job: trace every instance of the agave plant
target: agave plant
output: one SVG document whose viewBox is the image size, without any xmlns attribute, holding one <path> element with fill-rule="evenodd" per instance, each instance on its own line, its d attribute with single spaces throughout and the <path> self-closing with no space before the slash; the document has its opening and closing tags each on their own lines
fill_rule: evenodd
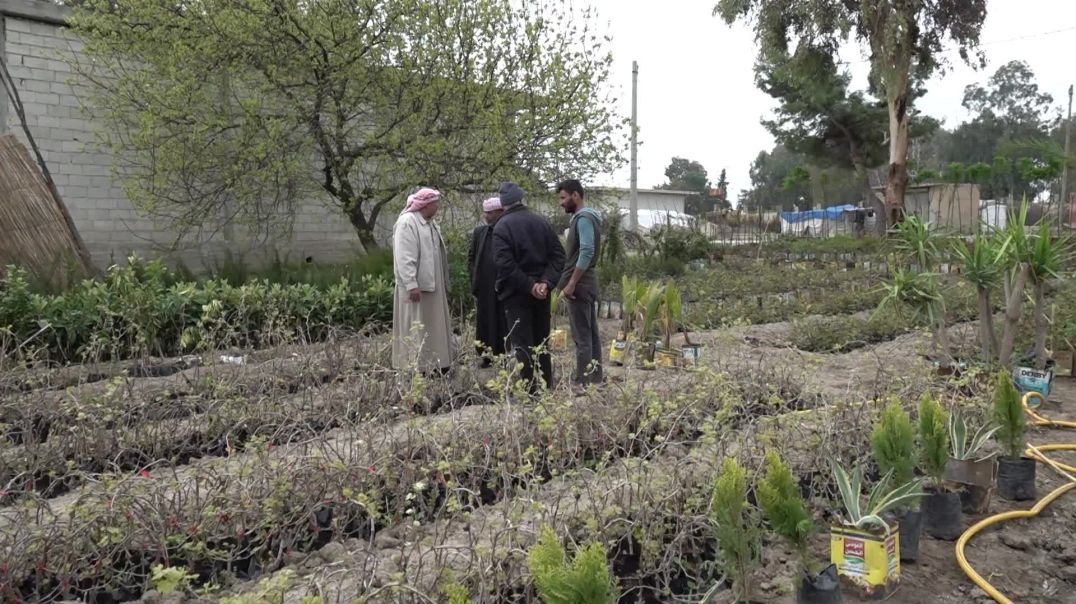
<svg viewBox="0 0 1076 604">
<path fill-rule="evenodd" d="M 948 428 L 951 446 L 951 458 L 966 461 L 972 460 L 979 461 L 985 457 L 976 457 L 988 440 L 999 430 L 999 426 L 983 425 L 978 428 L 969 443 L 967 439 L 968 435 L 968 426 L 962 413 L 958 410 L 954 410 L 949 417 Z"/>
<path fill-rule="evenodd" d="M 833 462 L 833 471 L 844 507 L 844 524 L 860 530 L 868 530 L 872 527 L 876 527 L 888 535 L 892 527 L 881 517 L 885 513 L 913 503 L 924 495 L 920 481 L 910 481 L 895 488 L 890 488 L 892 477 L 892 471 L 888 472 L 882 479 L 871 488 L 865 505 L 860 501 L 863 483 L 863 473 L 861 467 L 855 466 L 850 475 L 839 463 Z"/>
</svg>

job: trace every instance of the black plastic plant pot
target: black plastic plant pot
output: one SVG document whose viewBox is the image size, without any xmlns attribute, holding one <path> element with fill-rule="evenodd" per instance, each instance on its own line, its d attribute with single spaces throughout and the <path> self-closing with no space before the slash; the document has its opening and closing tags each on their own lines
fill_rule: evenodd
<svg viewBox="0 0 1076 604">
<path fill-rule="evenodd" d="M 964 514 L 984 514 L 988 511 L 990 496 L 995 483 L 997 467 L 995 459 L 991 457 L 978 460 L 961 460 L 950 458 L 946 464 L 944 477 L 946 481 L 957 483 L 962 487 L 960 492 Z"/>
<path fill-rule="evenodd" d="M 797 592 L 797 604 L 838 604 L 842 602 L 842 593 L 836 565 L 832 564 L 816 576 L 805 575 Z"/>
<path fill-rule="evenodd" d="M 922 500 L 923 527 L 925 532 L 933 538 L 949 541 L 957 540 L 963 531 L 961 514 L 962 508 L 962 502 L 959 493 L 941 490 L 933 491 L 928 490 L 926 497 Z"/>
<path fill-rule="evenodd" d="M 1001 498 L 1012 501 L 1022 501 L 1036 499 L 1037 495 L 1035 482 L 1036 474 L 1036 462 L 1028 458 L 1022 458 L 1018 459 L 1003 457 L 998 460 L 997 490 Z"/>
<path fill-rule="evenodd" d="M 922 532 L 923 516 L 919 509 L 905 511 L 895 515 L 898 523 L 899 543 L 899 556 L 901 562 L 915 562 L 918 558 L 920 537 Z"/>
</svg>

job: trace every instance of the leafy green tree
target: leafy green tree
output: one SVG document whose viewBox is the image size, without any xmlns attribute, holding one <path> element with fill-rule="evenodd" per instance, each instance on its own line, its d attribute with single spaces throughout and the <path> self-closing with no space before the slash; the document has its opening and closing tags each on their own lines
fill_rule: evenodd
<svg viewBox="0 0 1076 604">
<path fill-rule="evenodd" d="M 1033 71 L 1023 61 L 1013 61 L 1002 66 L 983 84 L 973 84 L 966 87 L 962 103 L 972 117 L 950 131 L 939 131 L 924 147 L 923 166 L 936 171 L 945 170 L 948 163 L 957 162 L 969 166 L 965 178 L 979 184 L 984 198 L 1016 197 L 1023 194 L 1034 197 L 1047 188 L 1060 172 L 1064 161 L 1063 138 L 1056 142 L 1048 139 L 1058 121 L 1050 116 L 1053 100 L 1050 95 L 1040 91 Z"/>
<path fill-rule="evenodd" d="M 724 167 L 721 171 L 718 182 L 716 186 L 717 194 L 715 201 L 716 206 L 720 209 L 728 209 L 732 207 L 728 199 L 728 189 L 729 183 L 727 179 L 726 170 Z"/>
<path fill-rule="evenodd" d="M 913 82 L 926 80 L 941 64 L 945 45 L 949 40 L 959 48 L 963 58 L 968 59 L 968 51 L 978 48 L 979 33 L 986 14 L 986 0 L 940 0 L 933 2 L 918 0 L 863 0 L 856 2 L 841 0 L 720 0 L 713 11 L 729 23 L 745 19 L 753 24 L 759 45 L 759 60 L 765 62 L 795 53 L 798 47 L 807 46 L 835 56 L 843 43 L 853 39 L 864 43 L 870 53 L 872 86 L 885 98 L 888 116 L 889 171 L 885 194 L 886 208 L 896 215 L 903 211 L 904 196 L 908 183 L 907 161 L 911 134 Z"/>
<path fill-rule="evenodd" d="M 868 170 L 885 163 L 885 136 L 888 114 L 884 103 L 873 99 L 862 91 L 849 91 L 850 75 L 845 71 L 839 70 L 832 53 L 804 43 L 791 55 L 774 52 L 756 63 L 756 81 L 760 89 L 780 102 L 774 118 L 762 122 L 779 143 L 809 158 L 812 163 L 823 168 L 836 167 L 853 171 L 861 187 L 859 197 L 875 204 L 880 213 L 885 209 L 870 188 Z M 912 137 L 920 137 L 938 126 L 937 120 L 920 116 L 913 111 Z M 823 197 L 828 174 L 822 173 L 815 179 Z M 917 87 L 913 92 L 922 94 Z"/>
<path fill-rule="evenodd" d="M 678 157 L 674 157 L 665 171 L 667 182 L 658 188 L 680 191 L 688 191 L 692 193 L 685 201 L 685 209 L 687 214 L 698 215 L 713 211 L 715 204 L 709 195 L 710 189 L 710 183 L 706 169 L 697 161 Z"/>
<path fill-rule="evenodd" d="M 710 184 L 707 171 L 699 162 L 674 156 L 665 171 L 667 183 L 660 187 L 673 190 L 689 191 L 703 195 L 708 194 Z"/>
<path fill-rule="evenodd" d="M 168 219 L 183 232 L 225 216 L 251 225 L 288 227 L 298 200 L 319 197 L 343 211 L 366 248 L 377 247 L 372 228 L 388 203 L 420 184 L 449 190 L 488 189 L 503 178 L 542 185 L 568 173 L 582 178 L 607 171 L 620 161 L 621 137 L 612 99 L 604 92 L 612 59 L 594 28 L 592 11 L 575 12 L 566 1 L 367 0 L 131 0 L 113 5 L 107 0 L 87 0 L 73 13 L 72 28 L 85 42 L 86 62 L 75 67 L 92 83 L 96 97 L 93 108 L 121 162 L 128 195 L 138 206 Z"/>
</svg>

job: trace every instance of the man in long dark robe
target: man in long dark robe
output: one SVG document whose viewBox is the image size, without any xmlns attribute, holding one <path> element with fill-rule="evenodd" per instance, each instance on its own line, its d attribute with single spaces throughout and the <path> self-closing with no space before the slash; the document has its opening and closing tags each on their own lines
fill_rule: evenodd
<svg viewBox="0 0 1076 604">
<path fill-rule="evenodd" d="M 483 220 L 485 224 L 479 226 L 472 232 L 468 262 L 471 279 L 471 289 L 476 301 L 476 348 L 482 360 L 482 367 L 489 367 L 492 363 L 492 357 L 506 353 L 506 339 L 508 335 L 504 309 L 498 298 L 495 288 L 497 273 L 493 255 L 493 227 L 504 211 L 499 198 L 495 197 L 483 201 Z"/>
</svg>

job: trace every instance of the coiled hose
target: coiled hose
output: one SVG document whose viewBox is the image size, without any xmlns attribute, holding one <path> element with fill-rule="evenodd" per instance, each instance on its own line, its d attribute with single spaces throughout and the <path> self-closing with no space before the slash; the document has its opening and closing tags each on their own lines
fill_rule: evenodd
<svg viewBox="0 0 1076 604">
<path fill-rule="evenodd" d="M 1010 511 L 990 516 L 967 529 L 958 540 L 956 546 L 956 555 L 959 566 L 972 581 L 999 604 L 1012 604 L 1012 600 L 1006 597 L 971 567 L 965 555 L 965 548 L 972 538 L 989 526 L 1009 520 L 1034 517 L 1062 495 L 1076 488 L 1076 467 L 1061 463 L 1047 457 L 1043 452 L 1076 450 L 1075 444 L 1053 444 L 1038 446 L 1028 446 L 1025 455 L 1049 466 L 1069 481 L 1040 500 L 1029 510 Z M 1035 426 L 1070 429 L 1076 429 L 1076 422 L 1051 420 L 1041 416 L 1029 407 L 1029 400 L 1036 398 L 1041 402 L 1046 401 L 1039 392 L 1028 392 L 1023 396 L 1022 404 L 1031 424 Z"/>
</svg>

